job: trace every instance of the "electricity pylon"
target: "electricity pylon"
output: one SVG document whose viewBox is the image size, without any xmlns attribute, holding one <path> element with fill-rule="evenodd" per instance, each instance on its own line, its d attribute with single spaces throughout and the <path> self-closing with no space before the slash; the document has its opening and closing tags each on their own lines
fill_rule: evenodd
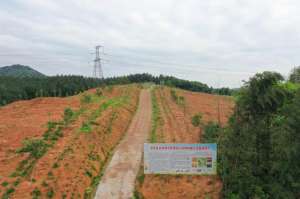
<svg viewBox="0 0 300 199">
<path fill-rule="evenodd" d="M 100 48 L 104 46 L 99 45 L 95 47 L 96 49 L 96 56 L 94 62 L 94 66 L 93 77 L 95 78 L 99 78 L 103 79 L 103 73 L 101 63 L 100 52 Z"/>
</svg>

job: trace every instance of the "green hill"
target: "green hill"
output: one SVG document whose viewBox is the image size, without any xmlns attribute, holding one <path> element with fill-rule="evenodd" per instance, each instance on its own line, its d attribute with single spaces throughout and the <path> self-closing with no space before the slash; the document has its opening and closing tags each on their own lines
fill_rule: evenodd
<svg viewBox="0 0 300 199">
<path fill-rule="evenodd" d="M 5 66 L 0 68 L 0 76 L 20 77 L 35 77 L 39 78 L 46 77 L 45 75 L 35 70 L 28 66 L 20 65 L 13 65 L 9 66 Z"/>
</svg>

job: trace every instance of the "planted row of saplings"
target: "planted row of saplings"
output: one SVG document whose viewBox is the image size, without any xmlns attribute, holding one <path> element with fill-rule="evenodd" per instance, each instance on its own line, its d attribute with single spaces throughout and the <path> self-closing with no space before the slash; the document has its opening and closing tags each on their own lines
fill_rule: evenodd
<svg viewBox="0 0 300 199">
<path fill-rule="evenodd" d="M 121 96 L 121 97 L 110 99 L 101 104 L 98 109 L 97 109 L 90 115 L 86 121 L 83 121 L 81 126 L 80 131 L 85 133 L 89 133 L 92 131 L 92 127 L 95 126 L 99 125 L 96 121 L 97 118 L 100 117 L 103 112 L 104 111 L 110 107 L 115 108 L 116 108 L 125 104 L 128 100 L 129 99 L 128 96 Z M 116 113 L 114 112 L 110 124 L 116 117 Z M 111 130 L 108 129 L 110 133 Z"/>
<path fill-rule="evenodd" d="M 89 172 L 86 171 L 87 176 L 89 176 L 91 180 L 90 185 L 86 188 L 84 193 L 83 198 L 88 199 L 93 198 L 96 189 L 103 175 L 104 167 L 111 156 L 111 153 L 114 147 L 112 147 L 105 156 L 105 160 L 99 160 L 99 158 L 96 159 L 89 155 L 89 160 L 95 160 L 100 161 L 100 166 L 98 174 L 94 176 L 93 177 L 92 172 L 87 173 Z M 129 99 L 128 95 L 125 95 L 120 97 L 111 99 L 107 101 L 100 105 L 99 109 L 92 113 L 89 118 L 85 123 L 86 124 L 90 124 L 91 126 L 96 125 L 95 119 L 100 116 L 102 112 L 110 107 L 114 109 L 117 108 L 121 107 L 127 104 Z M 108 134 L 108 135 L 112 133 L 112 127 L 115 120 L 117 119 L 118 115 L 116 111 L 113 111 L 111 114 L 106 127 L 104 130 L 104 133 Z M 89 131 L 82 131 L 87 133 L 91 131 Z M 83 130 L 84 129 L 82 125 L 81 130 Z"/>
<path fill-rule="evenodd" d="M 85 133 L 90 133 L 95 130 L 92 128 L 97 125 L 99 125 L 96 121 L 96 119 L 100 117 L 103 111 L 104 111 L 110 107 L 118 107 L 126 102 L 127 98 L 128 97 L 123 97 L 108 99 L 109 100 L 103 102 L 98 108 L 90 113 L 86 120 L 83 121 L 81 126 L 80 128 L 80 132 Z M 84 161 L 89 160 L 100 161 L 100 172 L 98 175 L 94 176 L 93 175 L 89 170 L 85 170 L 85 174 L 89 177 L 91 178 L 91 184 L 86 190 L 84 194 L 84 198 L 90 198 L 92 195 L 94 190 L 102 175 L 101 171 L 105 161 L 101 161 L 99 156 L 91 151 L 88 155 L 87 159 Z M 117 117 L 116 111 L 112 112 L 111 116 L 108 122 L 108 125 L 105 131 L 106 133 L 110 133 L 112 128 L 113 122 Z M 89 103 L 93 100 L 85 95 L 82 99 L 85 103 Z M 50 186 L 46 196 L 52 195 L 55 195 L 54 191 Z M 55 163 L 54 163 L 52 168 L 55 169 L 55 168 L 59 167 L 59 163 L 57 162 Z M 48 174 L 48 180 L 54 180 L 52 174 L 49 178 L 49 173 L 51 174 L 53 172 L 49 172 Z M 67 193 L 63 193 L 63 198 L 67 197 Z M 68 147 L 68 151 L 73 149 Z M 38 189 L 36 187 L 35 191 L 36 193 Z M 59 159 L 61 160 L 60 158 L 64 156 L 63 154 Z M 80 195 L 80 192 L 76 194 Z M 83 165 L 85 164 L 84 162 Z M 78 170 L 77 173 L 79 172 Z"/>
<path fill-rule="evenodd" d="M 20 162 L 16 169 L 9 177 L 17 177 L 17 180 L 10 185 L 8 182 L 4 182 L 6 188 L 7 187 L 6 191 L 2 195 L 2 199 L 7 199 L 15 192 L 15 188 L 20 184 L 21 178 L 28 178 L 30 175 L 35 165 L 40 158 L 56 143 L 59 138 L 63 137 L 63 130 L 68 127 L 71 123 L 75 122 L 82 113 L 86 111 L 85 105 L 91 103 L 92 99 L 92 96 L 88 94 L 83 94 L 80 100 L 81 106 L 79 110 L 75 111 L 68 107 L 64 110 L 63 117 L 62 121 L 47 121 L 47 129 L 44 133 L 41 138 L 25 139 L 22 144 L 22 147 L 16 150 L 16 153 L 23 154 L 28 154 L 28 157 Z M 35 188 L 31 194 L 35 199 L 39 192 Z M 102 92 L 97 91 L 95 97 L 100 99 Z M 35 182 L 35 179 L 31 179 L 31 181 Z M 50 196 L 53 194 L 46 194 Z"/>
<path fill-rule="evenodd" d="M 28 154 L 28 157 L 20 162 L 16 169 L 10 176 L 13 177 L 17 177 L 16 181 L 10 185 L 7 182 L 7 187 L 8 187 L 2 196 L 2 199 L 9 198 L 12 193 L 14 193 L 15 189 L 18 185 L 22 177 L 26 178 L 29 177 L 36 163 L 47 151 L 50 148 L 54 145 L 59 138 L 63 137 L 63 129 L 65 128 L 73 121 L 78 117 L 81 110 L 75 112 L 70 108 L 65 108 L 63 116 L 63 120 L 58 122 L 50 121 L 47 124 L 47 129 L 44 133 L 41 138 L 25 139 L 23 142 L 22 147 L 16 150 L 16 153 L 22 154 L 24 153 Z M 36 190 L 32 194 L 34 197 Z M 31 181 L 35 181 L 33 178 Z"/>
</svg>

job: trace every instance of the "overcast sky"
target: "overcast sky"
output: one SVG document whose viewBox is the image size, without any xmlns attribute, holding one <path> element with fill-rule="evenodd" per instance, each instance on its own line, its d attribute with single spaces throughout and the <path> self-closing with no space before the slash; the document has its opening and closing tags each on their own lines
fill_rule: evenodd
<svg viewBox="0 0 300 199">
<path fill-rule="evenodd" d="M 99 44 L 104 46 L 104 50 L 107 54 L 102 57 L 107 60 L 104 64 L 103 68 L 105 76 L 115 76 L 134 73 L 148 72 L 156 75 L 161 74 L 173 75 L 180 78 L 200 81 L 212 86 L 225 86 L 236 87 L 240 86 L 242 80 L 246 80 L 255 73 L 267 70 L 277 71 L 287 75 L 293 66 L 300 65 L 300 1 L 286 0 L 217 0 L 132 0 L 128 1 L 120 0 L 17 0 L 0 0 L 0 66 L 19 63 L 30 66 L 48 75 L 63 74 L 79 74 L 87 76 L 92 76 L 94 46 Z"/>
</svg>

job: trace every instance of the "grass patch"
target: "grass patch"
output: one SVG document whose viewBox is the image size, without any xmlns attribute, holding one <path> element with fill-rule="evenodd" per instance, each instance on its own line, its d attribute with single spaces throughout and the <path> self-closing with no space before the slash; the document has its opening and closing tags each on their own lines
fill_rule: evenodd
<svg viewBox="0 0 300 199">
<path fill-rule="evenodd" d="M 161 118 L 159 106 L 157 102 L 157 99 L 155 95 L 155 90 L 151 90 L 152 109 L 152 124 L 150 138 L 150 142 L 153 143 L 157 142 L 157 134 L 156 132 L 158 127 L 161 120 Z"/>
<path fill-rule="evenodd" d="M 90 133 L 92 131 L 91 124 L 88 122 L 82 122 L 82 124 L 80 130 L 82 132 L 86 133 Z"/>
</svg>

